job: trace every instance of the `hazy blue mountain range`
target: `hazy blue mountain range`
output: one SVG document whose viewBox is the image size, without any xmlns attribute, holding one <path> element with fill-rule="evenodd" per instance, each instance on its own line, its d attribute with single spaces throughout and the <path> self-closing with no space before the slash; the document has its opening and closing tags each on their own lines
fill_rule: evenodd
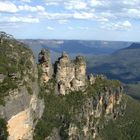
<svg viewBox="0 0 140 140">
<path fill-rule="evenodd" d="M 42 48 L 47 48 L 51 50 L 51 55 L 53 62 L 59 57 L 62 52 L 62 51 L 66 51 L 71 57 L 75 57 L 78 54 L 84 55 L 87 59 L 87 73 L 103 74 L 107 76 L 108 78 L 113 79 L 117 79 L 121 81 L 126 84 L 125 88 L 127 93 L 128 94 L 137 99 L 140 99 L 140 93 L 139 95 L 140 87 L 140 82 L 139 84 L 140 78 L 140 44 L 138 43 L 127 42 L 103 41 L 90 41 L 70 40 L 41 40 L 37 39 L 39 40 L 19 40 L 26 44 L 31 48 L 35 55 L 35 56 L 37 60 L 38 54 Z"/>
<path fill-rule="evenodd" d="M 101 74 L 101 73 L 107 76 L 108 78 L 113 79 L 117 79 L 121 81 L 126 84 L 125 87 L 126 93 L 132 96 L 133 98 L 138 99 L 140 100 L 140 43 L 133 43 L 133 44 L 126 48 L 121 49 L 117 51 L 112 54 L 105 56 L 96 56 L 88 58 L 88 72 L 96 73 L 97 74 Z"/>
<path fill-rule="evenodd" d="M 34 53 L 36 58 L 38 57 L 38 54 L 42 48 L 47 48 L 51 50 L 52 54 L 52 58 L 53 62 L 63 51 L 66 51 L 71 57 L 75 57 L 75 55 L 80 54 L 84 55 L 87 59 L 88 71 L 90 73 L 95 73 L 99 74 L 101 73 L 107 75 L 109 78 L 114 79 L 118 79 L 125 83 L 134 83 L 139 81 L 140 79 L 140 59 L 139 54 L 140 56 L 140 44 L 138 43 L 127 42 L 103 41 L 91 41 L 71 40 L 40 40 L 42 39 L 35 40 L 29 39 L 27 40 L 19 40 L 26 44 L 32 49 Z"/>
<path fill-rule="evenodd" d="M 58 140 L 67 140 L 71 139 L 88 140 L 94 139 L 111 140 L 139 140 L 140 136 L 140 102 L 139 102 L 124 94 L 122 83 L 117 80 L 110 80 L 102 75 L 95 75 L 97 76 L 90 75 L 87 80 L 86 63 L 82 56 L 81 57 L 77 56 L 75 61 L 70 61 L 68 54 L 64 53 L 53 66 L 51 62 L 49 51 L 43 49 L 39 54 L 39 63 L 36 65 L 32 51 L 24 44 L 17 41 L 12 37 L 1 31 L 0 36 L 0 109 L 0 140 L 13 139 L 26 139 L 43 140 L 47 139 Z M 127 49 L 122 49 L 108 56 L 111 59 L 106 59 L 108 62 L 115 61 L 114 63 L 127 56 L 131 56 L 128 62 L 123 66 L 139 61 L 138 51 L 139 49 L 138 44 L 133 44 Z M 139 87 L 129 84 L 126 88 L 128 93 L 133 97 L 138 99 L 136 94 L 132 95 L 134 93 L 139 93 Z M 102 60 L 102 64 L 107 56 L 107 54 L 99 59 L 92 58 L 88 59 L 88 69 L 92 68 L 90 64 L 96 60 L 96 64 Z M 130 52 L 137 56 L 137 60 Z M 96 69 L 96 65 L 94 65 L 93 69 Z M 123 70 L 120 66 L 120 71 L 124 71 Z M 113 59 L 113 57 L 118 58 L 118 59 Z M 104 70 L 108 69 L 103 67 Z M 54 69 L 54 72 L 51 70 Z M 123 61 L 119 62 L 123 63 Z"/>
<path fill-rule="evenodd" d="M 37 55 L 42 48 L 47 48 L 51 50 L 52 55 L 52 59 L 55 60 L 58 56 L 59 55 L 64 51 L 68 53 L 71 57 L 75 57 L 77 54 L 81 54 L 87 57 L 88 56 L 99 55 L 103 55 L 110 54 L 120 49 L 127 47 L 133 43 L 131 42 L 125 42 L 117 41 L 119 42 L 111 41 L 91 41 L 73 40 L 40 40 L 42 39 L 34 40 L 29 39 L 27 40 L 19 40 L 21 41 L 28 45 L 33 51 L 36 57 L 37 57 Z"/>
<path fill-rule="evenodd" d="M 133 44 L 126 48 L 121 49 L 115 52 L 114 53 L 107 56 L 89 58 L 88 61 L 88 72 L 99 73 L 97 74 L 102 73 L 108 76 L 109 78 L 114 79 L 118 79 L 125 83 L 135 83 L 140 81 L 140 43 L 133 43 Z"/>
</svg>

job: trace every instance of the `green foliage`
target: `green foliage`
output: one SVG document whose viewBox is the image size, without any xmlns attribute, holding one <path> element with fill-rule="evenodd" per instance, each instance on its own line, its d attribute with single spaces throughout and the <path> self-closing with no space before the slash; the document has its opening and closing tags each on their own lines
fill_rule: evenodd
<svg viewBox="0 0 140 140">
<path fill-rule="evenodd" d="M 0 140 L 7 140 L 8 135 L 7 128 L 7 123 L 4 119 L 0 118 Z"/>
<path fill-rule="evenodd" d="M 74 93 L 71 93 L 65 96 L 58 96 L 52 93 L 46 94 L 48 93 L 42 93 L 44 97 L 45 103 L 45 108 L 43 116 L 39 122 L 38 123 L 36 127 L 35 133 L 36 133 L 35 137 L 33 138 L 36 140 L 40 140 L 45 138 L 45 137 L 50 135 L 54 127 L 55 128 L 61 128 L 61 132 L 64 129 L 62 125 L 63 124 L 63 120 L 68 125 L 70 120 L 71 122 L 74 116 L 74 111 L 72 111 L 73 108 L 76 109 L 80 108 L 84 100 L 83 95 L 81 92 Z M 63 132 L 62 134 L 64 134 Z"/>
<path fill-rule="evenodd" d="M 112 120 L 108 122 L 108 123 L 105 127 L 100 133 L 100 137 L 104 140 L 139 140 L 140 136 L 140 103 L 135 100 L 129 97 L 125 96 L 126 99 L 127 97 L 127 105 L 124 113 L 123 116 L 118 117 L 115 121 Z"/>
<path fill-rule="evenodd" d="M 87 89 L 86 94 L 81 91 L 76 92 L 72 92 L 64 96 L 60 95 L 57 95 L 54 93 L 55 81 L 54 79 L 51 79 L 46 87 L 47 88 L 42 88 L 40 93 L 40 97 L 44 99 L 45 103 L 45 109 L 42 117 L 39 121 L 36 127 L 35 132 L 34 140 L 42 140 L 49 136 L 54 128 L 56 128 L 60 130 L 60 135 L 65 139 L 67 139 L 67 135 L 66 131 L 69 126 L 70 123 L 74 123 L 79 129 L 82 132 L 82 129 L 80 129 L 85 124 L 85 120 L 78 120 L 77 116 L 76 116 L 80 111 L 81 113 L 83 105 L 84 106 L 88 99 L 95 97 L 96 98 L 97 97 L 98 99 L 99 92 L 104 91 L 105 87 L 111 87 L 116 89 L 121 84 L 117 81 L 109 81 L 105 79 L 97 79 L 97 83 L 93 86 L 89 86 Z"/>
<path fill-rule="evenodd" d="M 140 83 L 136 83 L 138 84 L 129 84 L 125 85 L 125 87 L 124 88 L 126 93 L 135 99 L 136 99 L 140 101 Z"/>
<path fill-rule="evenodd" d="M 136 99 L 140 100 L 140 82 L 139 84 L 140 78 L 140 55 L 139 57 L 140 51 L 140 45 L 138 44 L 139 47 L 134 47 L 134 45 L 131 49 L 129 48 L 124 49 L 120 50 L 112 55 L 102 56 L 98 56 L 91 58 L 88 59 L 88 71 L 89 73 L 104 74 L 109 78 L 112 79 L 117 79 L 125 83 L 125 90 L 126 94 L 127 94 Z"/>
<path fill-rule="evenodd" d="M 98 77 L 97 76 L 96 81 L 94 85 L 89 85 L 87 89 L 88 95 L 90 98 L 90 95 L 96 97 L 101 93 L 104 93 L 105 94 L 106 89 L 111 89 L 113 91 L 117 89 L 117 88 L 121 86 L 121 85 L 120 81 L 116 80 L 107 80 L 106 78 L 102 78 Z"/>
<path fill-rule="evenodd" d="M 1 33 L 0 31 L 0 74 L 3 74 L 5 77 L 4 81 L 1 83 L 0 84 L 0 104 L 4 104 L 4 97 L 7 96 L 10 89 L 12 90 L 13 89 L 18 88 L 18 85 L 19 81 L 23 80 L 23 77 L 28 75 L 31 80 L 33 80 L 32 76 L 33 75 L 29 72 L 32 66 L 32 62 L 30 60 L 32 53 L 30 49 L 26 48 L 27 47 L 23 44 L 17 41 L 12 37 L 11 36 L 6 34 L 7 33 Z M 31 94 L 31 90 L 28 88 L 30 92 Z"/>
<path fill-rule="evenodd" d="M 31 87 L 29 86 L 27 86 L 28 93 L 31 95 L 33 94 L 33 91 Z"/>
<path fill-rule="evenodd" d="M 3 83 L 0 84 L 0 104 L 4 105 L 4 100 L 3 100 L 5 96 L 9 95 L 8 94 L 7 90 L 8 92 L 11 88 L 11 90 L 18 88 L 18 87 L 14 80 L 10 80 L 12 79 L 8 77 L 4 79 Z"/>
</svg>

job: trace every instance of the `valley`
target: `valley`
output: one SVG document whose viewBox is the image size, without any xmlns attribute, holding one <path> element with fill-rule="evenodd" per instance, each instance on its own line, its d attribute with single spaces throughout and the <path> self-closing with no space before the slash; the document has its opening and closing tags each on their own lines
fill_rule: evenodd
<svg viewBox="0 0 140 140">
<path fill-rule="evenodd" d="M 19 140 L 17 139 L 26 140 L 46 140 L 44 139 L 53 140 L 78 140 L 76 139 L 85 140 L 93 139 L 98 140 L 102 139 L 105 140 L 115 139 L 126 140 L 139 140 L 140 113 L 139 109 L 140 103 L 129 96 L 125 94 L 127 88 L 129 94 L 136 99 L 138 99 L 134 89 L 139 90 L 139 88 L 129 83 L 129 85 L 123 85 L 119 80 L 109 79 L 105 76 L 105 73 L 101 74 L 96 73 L 90 74 L 88 70 L 92 63 L 87 61 L 84 56 L 79 55 L 75 57 L 71 57 L 65 51 L 52 63 L 51 51 L 45 48 L 41 49 L 36 60 L 32 52 L 28 46 L 18 41 L 6 33 L 2 32 L 0 37 L 2 41 L 0 44 L 0 72 L 1 76 L 0 87 L 0 139 L 5 140 Z M 89 59 L 91 60 L 97 64 L 97 59 Z M 98 61 L 105 57 L 110 57 L 105 54 Z M 123 87 L 128 86 L 124 91 Z M 92 70 L 96 69 L 96 64 Z M 106 66 L 104 70 L 106 73 Z M 93 56 L 98 58 L 99 56 Z M 112 58 L 107 60 L 113 60 Z"/>
<path fill-rule="evenodd" d="M 28 45 L 32 50 L 33 51 L 37 62 L 38 56 L 38 54 L 42 48 L 45 48 L 50 49 L 51 53 L 51 58 L 54 63 L 61 54 L 61 52 L 65 51 L 69 54 L 71 58 L 73 58 L 78 54 L 80 54 L 86 57 L 87 63 L 87 73 L 102 74 L 106 75 L 109 79 L 117 79 L 124 83 L 126 92 L 129 96 L 130 95 L 136 99 L 139 99 L 140 97 L 139 83 L 140 79 L 140 56 L 139 58 L 140 51 L 140 47 L 139 43 L 128 42 L 98 41 L 94 41 L 62 40 L 19 40 L 21 41 Z"/>
</svg>

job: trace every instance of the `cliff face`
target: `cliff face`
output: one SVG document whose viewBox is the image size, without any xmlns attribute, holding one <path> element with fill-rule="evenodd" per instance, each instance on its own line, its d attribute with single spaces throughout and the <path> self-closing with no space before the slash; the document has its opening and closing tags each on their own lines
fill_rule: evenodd
<svg viewBox="0 0 140 140">
<path fill-rule="evenodd" d="M 139 139 L 140 135 L 139 131 L 140 123 L 139 103 L 124 95 L 123 93 L 123 89 L 119 81 L 108 80 L 104 75 L 86 75 L 86 64 L 83 57 L 79 56 L 74 60 L 70 60 L 69 56 L 65 52 L 62 55 L 54 65 L 51 63 L 50 54 L 47 50 L 42 50 L 39 56 L 39 66 L 35 62 L 31 51 L 22 44 L 13 39 L 12 37 L 3 33 L 0 33 L 0 140 L 7 140 L 6 128 L 8 130 L 9 134 L 8 140 L 83 140 L 105 140 L 116 139 L 125 140 L 129 139 L 134 140 Z"/>
<path fill-rule="evenodd" d="M 97 139 L 97 138 L 101 139 L 99 135 L 100 130 L 104 127 L 109 120 L 113 120 L 122 114 L 125 107 L 125 101 L 124 104 L 122 98 L 123 89 L 119 81 L 112 81 L 108 79 L 102 75 L 93 76 L 92 74 L 89 76 L 86 75 L 86 63 L 83 57 L 77 56 L 75 60 L 70 60 L 68 54 L 62 52 L 62 55 L 54 65 L 54 71 L 53 75 L 48 82 L 42 80 L 42 92 L 41 94 L 44 98 L 45 104 L 45 108 L 44 113 L 42 118 L 37 125 L 35 132 L 35 136 L 34 139 L 59 140 L 67 139 L 72 140 L 78 140 L 78 139 L 82 140 Z M 42 133 L 38 130 L 43 130 L 42 135 L 39 135 Z M 46 127 L 42 127 L 43 123 Z"/>
<path fill-rule="evenodd" d="M 5 75 L 3 81 L 1 81 L 0 86 L 0 99 L 1 103 L 0 108 L 0 118 L 4 118 L 7 122 L 7 126 L 9 134 L 8 140 L 12 140 L 25 139 L 31 140 L 33 138 L 33 134 L 34 128 L 36 124 L 36 120 L 41 117 L 44 108 L 43 101 L 38 98 L 39 89 L 38 82 L 38 72 L 37 65 L 35 62 L 32 52 L 28 49 L 22 44 L 18 42 L 10 36 L 10 37 L 6 34 L 1 32 L 0 36 L 1 40 L 0 49 L 0 63 L 1 67 L 0 71 L 1 75 Z"/>
</svg>

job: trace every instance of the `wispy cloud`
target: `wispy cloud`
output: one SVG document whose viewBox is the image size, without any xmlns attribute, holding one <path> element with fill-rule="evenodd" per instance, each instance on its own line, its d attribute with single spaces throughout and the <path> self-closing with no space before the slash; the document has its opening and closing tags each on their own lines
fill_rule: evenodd
<svg viewBox="0 0 140 140">
<path fill-rule="evenodd" d="M 21 23 L 19 25 L 22 23 L 38 23 L 41 21 L 37 18 L 28 16 L 13 16 L 7 17 L 9 16 L 1 17 L 0 15 L 0 20 L 1 18 L 0 22 L 1 26 L 5 25 L 9 25 L 13 24 L 12 25 L 17 23 Z"/>
<path fill-rule="evenodd" d="M 25 5 L 21 5 L 23 6 L 18 6 L 18 10 L 25 11 L 36 12 L 38 12 L 43 11 L 41 12 L 45 11 L 45 8 L 42 6 L 36 5 L 38 6 L 33 6 Z"/>
<path fill-rule="evenodd" d="M 14 17 L 10 17 L 9 22 L 14 22 L 27 23 L 39 23 L 39 19 L 38 18 L 28 17 L 20 17 L 12 16 Z"/>
<path fill-rule="evenodd" d="M 30 0 L 20 0 L 21 2 L 30 3 L 32 1 Z"/>
<path fill-rule="evenodd" d="M 55 29 L 53 27 L 49 26 L 48 25 L 47 29 L 53 31 Z"/>
<path fill-rule="evenodd" d="M 131 25 L 130 21 L 122 21 L 124 22 L 120 22 L 112 23 L 114 22 L 102 23 L 102 24 L 101 28 L 109 30 L 117 30 L 121 31 L 126 30 L 130 30 L 132 27 L 132 23 Z"/>
<path fill-rule="evenodd" d="M 18 9 L 16 5 L 9 1 L 2 1 L 4 2 L 0 1 L 0 12 L 3 12 L 14 13 L 18 11 Z"/>
<path fill-rule="evenodd" d="M 78 26 L 77 28 L 81 30 L 89 30 L 89 27 Z"/>
<path fill-rule="evenodd" d="M 78 1 L 80 0 L 74 1 L 76 0 L 71 0 L 68 2 L 64 2 L 64 5 L 65 9 L 72 10 L 77 10 L 86 9 L 87 7 L 87 3 L 86 2 Z"/>
<path fill-rule="evenodd" d="M 63 32 L 66 29 L 73 31 L 76 30 L 80 32 L 80 29 L 78 26 L 84 28 L 80 28 L 87 31 L 88 31 L 92 34 L 90 29 L 94 29 L 95 31 L 99 30 L 101 31 L 99 32 L 108 30 L 112 31 L 134 31 L 137 27 L 137 31 L 140 30 L 140 0 L 37 0 L 39 1 L 33 0 L 0 0 L 0 23 L 3 28 L 5 24 L 1 24 L 1 23 L 5 23 L 7 26 L 12 24 L 10 23 L 15 24 L 20 26 L 21 23 L 30 25 L 31 23 L 36 25 L 34 26 L 40 25 L 41 29 L 40 30 L 44 27 L 45 30 L 47 25 L 53 28 L 47 28 L 49 30 L 53 30 L 60 26 L 63 28 Z"/>
<path fill-rule="evenodd" d="M 74 30 L 74 28 L 70 26 L 68 26 L 69 31 L 70 30 Z"/>
<path fill-rule="evenodd" d="M 66 19 L 62 20 L 58 20 L 58 23 L 61 24 L 66 24 L 70 21 L 68 20 L 64 20 Z"/>
</svg>

